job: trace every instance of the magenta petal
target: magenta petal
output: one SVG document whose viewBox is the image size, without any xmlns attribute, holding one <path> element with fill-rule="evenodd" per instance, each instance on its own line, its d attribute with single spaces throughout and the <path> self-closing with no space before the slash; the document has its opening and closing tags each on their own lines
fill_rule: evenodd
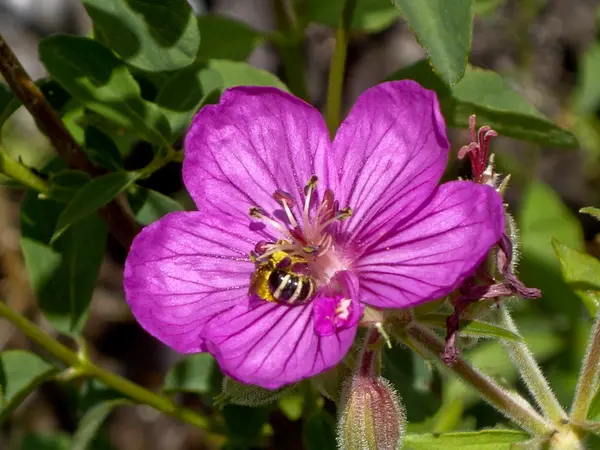
<svg viewBox="0 0 600 450">
<path fill-rule="evenodd" d="M 314 299 L 313 313 L 314 317 L 316 333 L 320 336 L 326 336 L 331 335 L 343 329 L 356 327 L 364 311 L 364 307 L 355 299 L 346 298 L 340 295 L 335 296 L 320 296 Z"/>
<path fill-rule="evenodd" d="M 220 211 L 228 214 L 247 217 L 249 207 L 258 206 L 269 213 L 281 207 L 271 196 L 278 189 L 290 194 L 299 202 L 303 201 L 303 189 L 312 174 L 316 174 L 320 180 L 318 191 L 322 193 L 324 187 L 336 188 L 338 179 L 333 167 L 329 162 L 331 143 L 327 129 L 320 113 L 314 108 L 303 101 L 283 91 L 268 87 L 238 87 L 227 90 L 222 96 L 219 104 L 204 107 L 195 117 L 185 140 L 185 158 L 183 166 L 183 176 L 185 184 L 200 211 Z"/>
<path fill-rule="evenodd" d="M 135 317 L 144 329 L 167 345 L 182 353 L 205 351 L 203 333 L 205 325 L 218 315 L 246 299 L 251 274 L 254 268 L 247 255 L 260 236 L 248 229 L 248 225 L 231 220 L 223 221 L 216 218 L 208 218 L 199 212 L 177 212 L 168 215 L 142 230 L 133 243 L 125 265 L 124 286 L 127 300 Z"/>
<path fill-rule="evenodd" d="M 312 303 L 292 307 L 253 299 L 243 305 L 239 305 L 221 315 L 209 325 L 206 335 L 208 349 L 215 356 L 223 373 L 242 382 L 273 389 L 316 375 L 334 366 L 341 361 L 349 349 L 354 339 L 357 327 L 350 327 L 328 336 L 319 336 L 315 331 Z"/>
<path fill-rule="evenodd" d="M 407 80 L 384 83 L 369 89 L 360 96 L 336 135 L 333 146 L 333 155 L 340 173 L 342 190 L 339 194 L 341 206 L 349 205 L 355 214 L 342 225 L 342 230 L 347 231 L 350 239 L 364 243 L 410 215 L 432 194 L 445 168 L 449 150 L 444 119 L 441 114 L 436 94 L 423 88 L 415 82 Z"/>
<path fill-rule="evenodd" d="M 397 229 L 380 239 L 367 249 L 355 266 L 360 278 L 361 301 L 378 307 L 397 308 L 412 306 L 447 295 L 461 284 L 481 263 L 492 246 L 498 242 L 504 230 L 504 210 L 501 198 L 493 188 L 464 181 L 455 181 L 442 185 L 425 207 Z"/>
</svg>

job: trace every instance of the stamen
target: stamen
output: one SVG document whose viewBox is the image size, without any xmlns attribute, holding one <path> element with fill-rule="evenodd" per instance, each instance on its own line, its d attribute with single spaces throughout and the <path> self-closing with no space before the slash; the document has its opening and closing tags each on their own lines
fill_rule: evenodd
<svg viewBox="0 0 600 450">
<path fill-rule="evenodd" d="M 317 176 L 313 174 L 309 179 L 307 183 L 304 188 L 304 191 L 305 195 L 309 195 L 308 194 L 309 189 L 314 189 L 316 186 L 318 182 L 318 178 Z"/>
<path fill-rule="evenodd" d="M 316 186 L 318 182 L 318 178 L 316 175 L 312 175 L 309 179 L 304 189 L 305 197 L 304 209 L 303 214 L 303 225 L 305 232 L 308 232 L 310 225 L 309 214 L 313 191 Z"/>
<path fill-rule="evenodd" d="M 288 234 L 288 230 L 279 222 L 273 219 L 266 214 L 261 208 L 254 206 L 249 209 L 249 215 L 253 218 L 263 221 L 272 226 L 279 231 L 284 234 Z"/>
<path fill-rule="evenodd" d="M 352 208 L 348 207 L 343 208 L 338 214 L 320 225 L 318 231 L 322 231 L 328 226 L 334 222 L 338 220 L 342 221 L 347 219 L 352 216 L 353 212 Z"/>
<path fill-rule="evenodd" d="M 292 195 L 279 189 L 273 193 L 273 197 L 282 207 L 288 219 L 278 216 L 273 216 L 257 206 L 250 208 L 249 213 L 252 218 L 259 220 L 274 228 L 281 239 L 276 242 L 259 241 L 250 255 L 250 259 L 257 266 L 256 270 L 262 270 L 265 274 L 268 267 L 281 267 L 288 271 L 291 265 L 302 263 L 302 273 L 306 272 L 306 276 L 314 277 L 319 280 L 328 280 L 328 267 L 338 263 L 336 256 L 327 257 L 327 253 L 332 251 L 335 243 L 334 235 L 324 229 L 337 220 L 344 220 L 352 216 L 352 209 L 348 206 L 341 210 L 332 190 L 325 189 L 321 200 L 315 198 L 318 181 L 317 176 L 312 175 L 304 187 L 305 198 L 302 218 L 299 225 L 299 219 L 294 216 L 294 207 L 298 204 Z M 337 312 L 344 317 L 345 312 L 341 310 Z M 300 273 L 300 270 L 289 270 L 294 273 Z M 265 263 L 270 265 L 265 269 Z"/>
<path fill-rule="evenodd" d="M 254 218 L 261 220 L 265 215 L 264 211 L 260 208 L 256 206 L 249 208 L 249 215 Z"/>
<path fill-rule="evenodd" d="M 333 191 L 330 188 L 325 191 L 324 197 L 318 210 L 317 217 L 314 221 L 318 223 L 324 220 L 327 220 L 334 216 L 337 211 L 339 203 L 335 199 Z"/>
<path fill-rule="evenodd" d="M 261 255 L 265 253 L 267 250 L 270 244 L 269 244 L 264 240 L 260 240 L 255 246 L 254 251 L 257 255 Z"/>
<path fill-rule="evenodd" d="M 295 204 L 295 202 L 291 195 L 279 189 L 278 189 L 273 193 L 273 198 L 281 204 L 286 204 L 290 207 L 293 207 Z"/>
<path fill-rule="evenodd" d="M 339 215 L 335 217 L 337 217 L 342 221 L 347 219 L 351 217 L 353 213 L 353 211 L 351 207 L 347 206 L 341 210 Z"/>
<path fill-rule="evenodd" d="M 273 198 L 280 203 L 283 207 L 286 213 L 288 219 L 293 227 L 297 227 L 298 224 L 291 210 L 295 203 L 291 195 L 281 190 L 277 189 L 273 195 Z"/>
<path fill-rule="evenodd" d="M 318 245 L 319 251 L 317 255 L 317 256 L 321 256 L 328 252 L 329 250 L 333 244 L 333 238 L 330 234 L 326 234 L 322 241 L 323 242 Z"/>
</svg>

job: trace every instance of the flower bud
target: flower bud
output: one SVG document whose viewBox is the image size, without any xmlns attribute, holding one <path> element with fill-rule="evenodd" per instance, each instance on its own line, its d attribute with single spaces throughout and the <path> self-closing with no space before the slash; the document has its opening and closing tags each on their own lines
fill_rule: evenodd
<svg viewBox="0 0 600 450">
<path fill-rule="evenodd" d="M 400 446 L 404 433 L 406 422 L 404 411 L 397 394 L 388 381 L 381 377 L 359 374 L 350 379 L 346 386 L 342 399 L 338 422 L 338 446 L 340 450 L 397 450 Z"/>
</svg>

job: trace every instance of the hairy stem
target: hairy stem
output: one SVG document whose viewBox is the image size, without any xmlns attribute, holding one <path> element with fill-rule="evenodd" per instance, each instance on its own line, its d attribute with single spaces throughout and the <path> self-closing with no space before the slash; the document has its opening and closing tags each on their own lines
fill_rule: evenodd
<svg viewBox="0 0 600 450">
<path fill-rule="evenodd" d="M 42 178 L 23 165 L 13 159 L 4 151 L 0 148 L 0 173 L 1 173 L 18 182 L 42 194 L 48 195 L 50 192 L 50 184 Z"/>
<path fill-rule="evenodd" d="M 463 358 L 459 357 L 449 369 L 458 375 L 467 383 L 478 391 L 482 397 L 506 416 L 527 431 L 537 436 L 549 437 L 555 432 L 555 428 L 529 406 L 526 401 L 500 388 L 496 383 L 473 367 Z M 414 324 L 407 330 L 408 338 L 421 346 L 438 359 L 440 355 L 444 350 L 444 342 L 422 325 Z"/>
<path fill-rule="evenodd" d="M 562 408 L 544 376 L 533 355 L 525 343 L 507 340 L 502 342 L 508 351 L 510 358 L 530 392 L 538 404 L 544 415 L 554 423 L 558 424 L 567 419 L 567 415 Z M 500 319 L 500 324 L 519 335 L 518 330 L 508 311 L 505 306 L 501 306 L 499 315 Z"/>
<path fill-rule="evenodd" d="M 38 87 L 29 76 L 16 56 L 0 33 L 0 72 L 15 95 L 27 109 L 33 117 L 41 131 L 48 137 L 59 155 L 73 168 L 84 171 L 93 176 L 99 175 L 101 171 L 90 163 L 86 158 L 79 145 L 70 134 L 59 117 Z M 119 202 L 113 201 L 100 210 L 103 217 L 107 222 L 112 233 L 125 248 L 129 248 L 134 237 L 139 231 L 139 227 L 133 218 Z"/>
<path fill-rule="evenodd" d="M 208 419 L 189 409 L 181 407 L 168 398 L 152 392 L 118 375 L 108 371 L 96 365 L 65 346 L 43 331 L 35 324 L 13 310 L 0 300 L 0 316 L 6 319 L 27 336 L 74 370 L 77 374 L 97 378 L 110 387 L 139 403 L 148 405 L 163 413 L 183 421 L 198 428 L 207 429 L 209 425 Z"/>
<path fill-rule="evenodd" d="M 335 134 L 340 123 L 345 67 L 348 41 L 357 0 L 345 0 L 340 22 L 337 30 L 335 47 L 330 67 L 325 117 L 332 139 Z"/>
<path fill-rule="evenodd" d="M 591 401 L 598 387 L 598 378 L 600 371 L 600 314 L 596 319 L 589 342 L 586 355 L 579 378 L 574 399 L 571 410 L 571 419 L 575 422 L 582 422 L 586 419 Z"/>
<path fill-rule="evenodd" d="M 304 45 L 303 47 L 304 35 L 304 28 L 298 19 L 293 2 L 286 0 L 272 0 L 274 14 L 280 34 L 280 38 L 275 41 L 279 51 L 287 83 L 291 91 L 297 96 L 307 101 L 309 98 L 306 83 L 305 62 Z"/>
</svg>

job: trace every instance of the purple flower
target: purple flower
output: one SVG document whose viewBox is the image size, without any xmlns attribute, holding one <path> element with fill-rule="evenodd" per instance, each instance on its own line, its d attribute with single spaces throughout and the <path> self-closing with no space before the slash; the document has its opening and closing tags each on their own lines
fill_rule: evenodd
<svg viewBox="0 0 600 450">
<path fill-rule="evenodd" d="M 125 268 L 125 294 L 135 317 L 148 332 L 181 353 L 208 351 L 214 355 L 224 373 L 242 382 L 273 389 L 320 373 L 338 364 L 352 345 L 365 304 L 377 308 L 405 308 L 442 297 L 457 288 L 481 262 L 502 234 L 504 227 L 502 200 L 492 187 L 459 180 L 437 186 L 447 161 L 449 146 L 436 95 L 409 80 L 378 85 L 361 95 L 332 142 L 319 111 L 299 99 L 271 87 L 240 87 L 225 91 L 219 104 L 205 107 L 195 117 L 185 142 L 184 181 L 199 211 L 171 213 L 143 230 L 133 243 Z"/>
</svg>

